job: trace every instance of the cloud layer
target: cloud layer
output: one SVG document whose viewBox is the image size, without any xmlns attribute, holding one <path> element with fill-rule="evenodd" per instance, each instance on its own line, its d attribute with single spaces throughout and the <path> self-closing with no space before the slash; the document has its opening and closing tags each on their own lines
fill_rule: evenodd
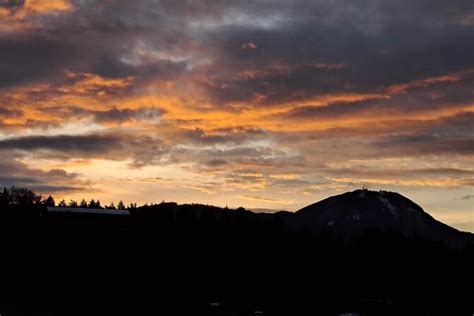
<svg viewBox="0 0 474 316">
<path fill-rule="evenodd" d="M 369 182 L 374 187 L 410 192 L 444 217 L 450 211 L 472 217 L 472 204 L 455 197 L 472 195 L 474 132 L 474 53 L 472 4 L 469 0 L 441 1 L 279 1 L 180 1 L 0 0 L 0 154 L 12 167 L 3 166 L 0 170 L 0 182 L 34 186 L 45 192 L 61 191 L 66 197 L 86 186 L 109 195 L 120 191 L 122 183 L 135 183 L 140 200 L 173 199 L 188 201 L 192 198 L 213 203 L 295 209 L 319 198 Z M 168 181 L 145 181 L 144 170 L 154 179 L 164 178 Z M 436 194 L 442 200 L 430 204 L 427 197 Z"/>
</svg>

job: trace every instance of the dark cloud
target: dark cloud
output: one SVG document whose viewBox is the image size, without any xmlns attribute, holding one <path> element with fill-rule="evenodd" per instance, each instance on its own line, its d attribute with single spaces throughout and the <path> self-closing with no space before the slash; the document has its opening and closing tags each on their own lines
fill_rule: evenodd
<svg viewBox="0 0 474 316">
<path fill-rule="evenodd" d="M 111 150 L 115 150 L 121 146 L 121 141 L 118 137 L 106 135 L 87 135 L 81 136 L 60 135 L 56 136 L 29 136 L 7 139 L 0 141 L 0 150 L 22 150 L 26 151 L 47 150 L 70 153 L 81 152 L 92 154 L 107 152 Z"/>
<path fill-rule="evenodd" d="M 394 134 L 378 139 L 373 144 L 382 151 L 388 150 L 387 154 L 391 153 L 395 156 L 404 155 L 408 156 L 413 155 L 447 155 L 451 154 L 456 155 L 469 156 L 474 155 L 474 112 L 467 112 L 458 114 L 454 116 L 436 120 L 424 124 L 420 123 L 421 128 L 410 134 L 406 134 L 402 131 L 398 134 Z"/>
<path fill-rule="evenodd" d="M 468 1 L 440 2 L 427 6 L 424 1 L 360 1 L 356 3 L 343 0 L 329 3 L 322 1 L 273 2 L 270 7 L 266 1 L 246 2 L 181 2 L 158 1 L 152 3 L 142 1 L 127 2 L 75 1 L 74 11 L 60 17 L 45 18 L 50 27 L 37 30 L 32 36 L 12 36 L 1 40 L 2 63 L 3 86 L 50 75 L 56 71 L 66 68 L 76 72 L 91 72 L 107 77 L 124 77 L 131 76 L 166 79 L 176 79 L 183 74 L 195 72 L 208 78 L 206 88 L 221 103 L 247 100 L 263 94 L 270 103 L 288 99 L 307 98 L 318 94 L 344 90 L 351 91 L 365 91 L 388 85 L 474 67 L 471 56 L 474 52 L 474 45 L 471 40 L 472 29 L 459 21 L 472 4 Z M 243 70 L 254 70 L 265 73 L 262 77 L 242 79 L 234 76 Z M 213 65 L 201 73 L 198 66 L 206 57 Z M 345 64 L 344 68 L 316 67 L 324 64 Z M 275 64 L 287 68 L 285 72 L 275 72 Z M 8 1 L 5 5 L 12 6 L 16 2 Z"/>
<path fill-rule="evenodd" d="M 155 164 L 161 161 L 162 156 L 169 150 L 162 143 L 160 139 L 142 135 L 131 135 L 116 133 L 113 135 L 109 134 L 69 135 L 45 136 L 32 136 L 12 138 L 0 141 L 0 151 L 19 151 L 25 153 L 33 153 L 40 157 L 60 159 L 85 158 L 99 158 L 115 160 L 124 160 L 129 159 L 133 161 L 132 166 L 137 167 L 141 167 L 147 164 Z"/>
<path fill-rule="evenodd" d="M 338 91 L 367 91 L 390 85 L 466 69 L 474 66 L 470 57 L 474 52 L 474 46 L 470 40 L 472 29 L 458 23 L 457 18 L 469 4 L 465 0 L 450 6 L 449 13 L 443 5 L 421 12 L 423 6 L 409 5 L 403 7 L 390 0 L 382 4 L 371 1 L 354 2 L 338 1 L 329 4 L 318 1 L 309 3 L 302 1 L 298 6 L 278 4 L 272 7 L 277 10 L 291 22 L 272 28 L 259 28 L 254 24 L 216 30 L 225 53 L 220 55 L 222 59 L 216 66 L 224 64 L 231 69 L 227 74 L 216 69 L 215 81 L 208 87 L 220 103 L 247 100 L 261 94 L 266 97 L 265 102 L 273 103 L 288 99 L 309 98 L 316 95 Z M 233 75 L 247 69 L 264 74 L 246 79 L 238 78 Z M 348 67 L 338 70 L 313 67 L 322 63 L 342 63 Z M 250 39 L 259 47 L 251 51 L 238 49 Z M 284 67 L 287 71 L 275 71 L 275 64 Z M 261 13 L 269 13 L 273 10 L 260 8 Z"/>
<path fill-rule="evenodd" d="M 119 122 L 117 123 L 128 121 L 133 119 L 137 120 L 148 121 L 157 121 L 161 116 L 164 111 L 157 108 L 124 109 L 120 109 L 115 108 L 105 111 L 84 111 L 84 113 L 92 114 L 97 122 Z"/>
<path fill-rule="evenodd" d="M 388 154 L 392 153 L 393 156 L 405 156 L 428 155 L 447 155 L 451 154 L 460 155 L 474 155 L 474 140 L 470 139 L 439 139 L 436 135 L 428 134 L 422 135 L 398 136 L 388 137 L 377 144 L 381 150 L 388 149 L 391 151 L 386 153 Z"/>
<path fill-rule="evenodd" d="M 126 109 L 110 109 L 112 110 L 104 111 L 99 111 L 93 112 L 94 115 L 97 121 L 102 122 L 119 122 L 126 121 L 136 116 L 137 112 L 136 110 Z"/>
<path fill-rule="evenodd" d="M 325 119 L 327 120 L 348 117 L 355 117 L 359 115 L 367 115 L 381 113 L 412 113 L 453 108 L 462 108 L 468 106 L 474 97 L 474 91 L 469 87 L 473 85 L 474 73 L 471 72 L 458 75 L 459 79 L 422 84 L 409 84 L 401 92 L 393 93 L 389 91 L 385 92 L 381 91 L 379 95 L 369 96 L 365 99 L 355 101 L 335 102 L 323 106 L 319 105 L 308 105 L 293 109 L 282 115 L 285 118 L 303 120 Z"/>
<path fill-rule="evenodd" d="M 15 35 L 9 35 L 5 36 L 0 34 L 0 88 L 22 84 L 27 84 L 35 81 L 46 80 L 58 75 L 61 70 L 68 65 L 70 61 L 75 61 L 78 55 L 74 45 L 64 42 L 59 38 L 53 38 L 46 36 L 33 34 Z"/>
<path fill-rule="evenodd" d="M 53 169 L 46 171 L 31 168 L 26 164 L 17 160 L 11 155 L 4 155 L 4 160 L 0 164 L 0 187 L 20 186 L 27 187 L 39 192 L 67 192 L 84 190 L 86 185 L 90 185 L 87 181 L 81 180 L 78 173 L 69 173 L 61 169 Z"/>
<path fill-rule="evenodd" d="M 390 114 L 386 117 L 382 115 L 379 121 L 370 121 L 354 126 L 345 127 L 343 123 L 338 128 L 331 128 L 315 131 L 288 133 L 275 133 L 271 135 L 281 144 L 296 149 L 303 157 L 318 157 L 318 161 L 324 161 L 358 159 L 371 159 L 375 157 L 379 159 L 393 157 L 425 157 L 438 155 L 449 156 L 453 159 L 464 156 L 468 157 L 474 154 L 473 150 L 474 128 L 474 112 L 461 112 L 454 115 L 429 120 L 402 118 L 398 120 L 390 121 Z"/>
<path fill-rule="evenodd" d="M 136 77 L 136 85 L 148 81 L 186 80 L 202 86 L 213 99 L 216 107 L 223 107 L 234 102 L 246 102 L 258 99 L 254 104 L 275 104 L 280 102 L 306 99 L 323 94 L 347 92 L 368 92 L 390 85 L 448 73 L 473 67 L 474 43 L 470 40 L 473 29 L 459 22 L 470 5 L 469 1 L 458 0 L 448 3 L 436 2 L 427 6 L 424 1 L 387 1 L 383 3 L 367 0 L 356 3 L 342 0 L 329 3 L 321 1 L 272 2 L 271 7 L 266 1 L 244 2 L 188 2 L 158 1 L 152 3 L 140 0 L 132 2 L 73 1 L 74 11 L 64 15 L 41 18 L 48 27 L 39 27 L 26 35 L 22 33 L 0 37 L 0 86 L 9 86 L 58 76 L 65 69 L 78 73 L 93 73 L 106 77 Z M 291 117 L 329 116 L 333 111 L 338 115 L 349 115 L 360 110 L 375 111 L 379 108 L 391 107 L 394 102 L 414 104 L 398 96 L 397 100 L 356 104 L 328 109 L 302 108 Z M 97 114 L 98 120 L 113 117 L 120 120 L 131 114 L 123 110 Z M 472 91 L 464 89 L 465 99 L 472 97 Z M 6 6 L 15 6 L 16 1 L 3 1 Z M 421 104 L 434 104 L 428 100 L 419 98 Z"/>
<path fill-rule="evenodd" d="M 230 144 L 239 145 L 249 141 L 254 141 L 260 139 L 264 139 L 267 135 L 264 130 L 242 127 L 236 127 L 234 128 L 224 128 L 215 130 L 210 133 L 200 128 L 197 128 L 193 130 L 183 130 L 177 133 L 183 142 L 188 142 L 196 144 L 210 145 L 221 144 Z"/>
<path fill-rule="evenodd" d="M 2 108 L 0 106 L 0 117 L 19 117 L 22 113 L 22 111 L 14 109 Z"/>
<path fill-rule="evenodd" d="M 13 9 L 18 8 L 23 6 L 25 2 L 25 0 L 0 0 L 0 7 L 11 9 Z"/>
<path fill-rule="evenodd" d="M 120 1 L 103 3 L 98 1 L 78 1 L 74 6 L 74 10 L 63 15 L 28 16 L 22 21 L 26 24 L 32 21 L 41 22 L 24 29 L 19 28 L 17 32 L 0 34 L 0 70 L 3 74 L 0 78 L 0 87 L 16 85 L 54 78 L 57 80 L 60 74 L 65 70 L 81 73 L 92 73 L 107 77 L 125 77 L 152 78 L 164 80 L 173 78 L 186 70 L 187 61 L 154 56 L 155 52 L 166 50 L 181 50 L 176 45 L 179 28 L 173 28 L 173 31 L 159 31 L 170 29 L 162 26 L 160 16 L 165 14 L 158 4 L 151 6 L 144 1 L 133 5 Z M 154 43 L 159 49 L 150 48 L 149 52 L 139 48 L 140 43 Z M 4 5 L 11 9 L 22 7 L 22 3 L 10 1 Z"/>
<path fill-rule="evenodd" d="M 211 159 L 213 160 L 208 160 L 204 162 L 204 165 L 211 167 L 217 167 L 222 166 L 227 164 L 227 161 L 223 159 Z"/>
</svg>

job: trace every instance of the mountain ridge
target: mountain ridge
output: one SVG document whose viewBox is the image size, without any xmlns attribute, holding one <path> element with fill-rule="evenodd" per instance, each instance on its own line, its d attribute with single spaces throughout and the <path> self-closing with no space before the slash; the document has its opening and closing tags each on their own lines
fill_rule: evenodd
<svg viewBox="0 0 474 316">
<path fill-rule="evenodd" d="M 404 237 L 428 239 L 436 241 L 444 241 L 452 245 L 459 243 L 464 244 L 465 240 L 474 239 L 474 234 L 460 231 L 435 219 L 416 203 L 399 193 L 387 191 L 374 191 L 364 189 L 353 191 L 330 197 L 302 208 L 286 219 L 291 229 L 313 233 L 330 233 L 347 238 L 359 237 L 363 232 L 373 229 L 388 232 L 400 232 Z"/>
</svg>

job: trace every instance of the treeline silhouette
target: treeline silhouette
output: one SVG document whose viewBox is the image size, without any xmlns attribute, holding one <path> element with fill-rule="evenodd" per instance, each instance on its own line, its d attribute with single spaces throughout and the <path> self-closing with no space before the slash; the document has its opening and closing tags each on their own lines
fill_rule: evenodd
<svg viewBox="0 0 474 316">
<path fill-rule="evenodd" d="M 131 203 L 127 205 L 121 200 L 115 205 L 113 201 L 108 205 L 102 206 L 100 201 L 92 199 L 89 202 L 84 199 L 77 201 L 72 199 L 67 203 L 63 198 L 57 205 L 54 198 L 50 195 L 45 199 L 40 195 L 27 188 L 13 186 L 9 188 L 4 187 L 0 194 L 0 207 L 32 207 L 36 208 L 47 207 L 76 208 L 101 209 L 105 209 L 132 210 L 137 208 L 137 203 Z"/>
<path fill-rule="evenodd" d="M 46 202 L 40 196 L 29 190 L 11 188 L 0 198 L 0 313 L 7 315 L 257 315 L 337 315 L 351 313 L 358 315 L 471 315 L 474 310 L 471 287 L 473 283 L 474 249 L 472 245 L 457 249 L 448 248 L 441 243 L 420 239 L 407 239 L 396 232 L 368 231 L 357 239 L 346 240 L 324 233 L 318 235 L 287 230 L 288 213 L 258 214 L 242 209 L 230 209 L 197 204 L 179 205 L 175 203 L 162 203 L 137 207 L 129 216 L 117 216 L 69 213 L 45 213 Z"/>
</svg>

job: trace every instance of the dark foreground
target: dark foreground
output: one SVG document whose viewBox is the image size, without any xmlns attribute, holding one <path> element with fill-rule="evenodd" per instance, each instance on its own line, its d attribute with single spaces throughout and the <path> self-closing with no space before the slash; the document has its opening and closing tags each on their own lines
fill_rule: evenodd
<svg viewBox="0 0 474 316">
<path fill-rule="evenodd" d="M 179 206 L 172 204 L 163 204 L 140 209 L 130 216 L 59 214 L 42 214 L 29 210 L 2 210 L 0 221 L 0 312 L 2 316 L 29 315 L 259 315 L 336 315 L 347 313 L 363 315 L 472 315 L 474 311 L 473 282 L 474 248 L 468 245 L 458 248 L 447 247 L 441 242 L 405 238 L 395 232 L 368 231 L 359 237 L 348 241 L 327 233 L 315 234 L 288 230 L 285 224 L 286 214 L 269 215 L 255 214 L 242 210 L 235 211 L 197 205 Z"/>
</svg>

